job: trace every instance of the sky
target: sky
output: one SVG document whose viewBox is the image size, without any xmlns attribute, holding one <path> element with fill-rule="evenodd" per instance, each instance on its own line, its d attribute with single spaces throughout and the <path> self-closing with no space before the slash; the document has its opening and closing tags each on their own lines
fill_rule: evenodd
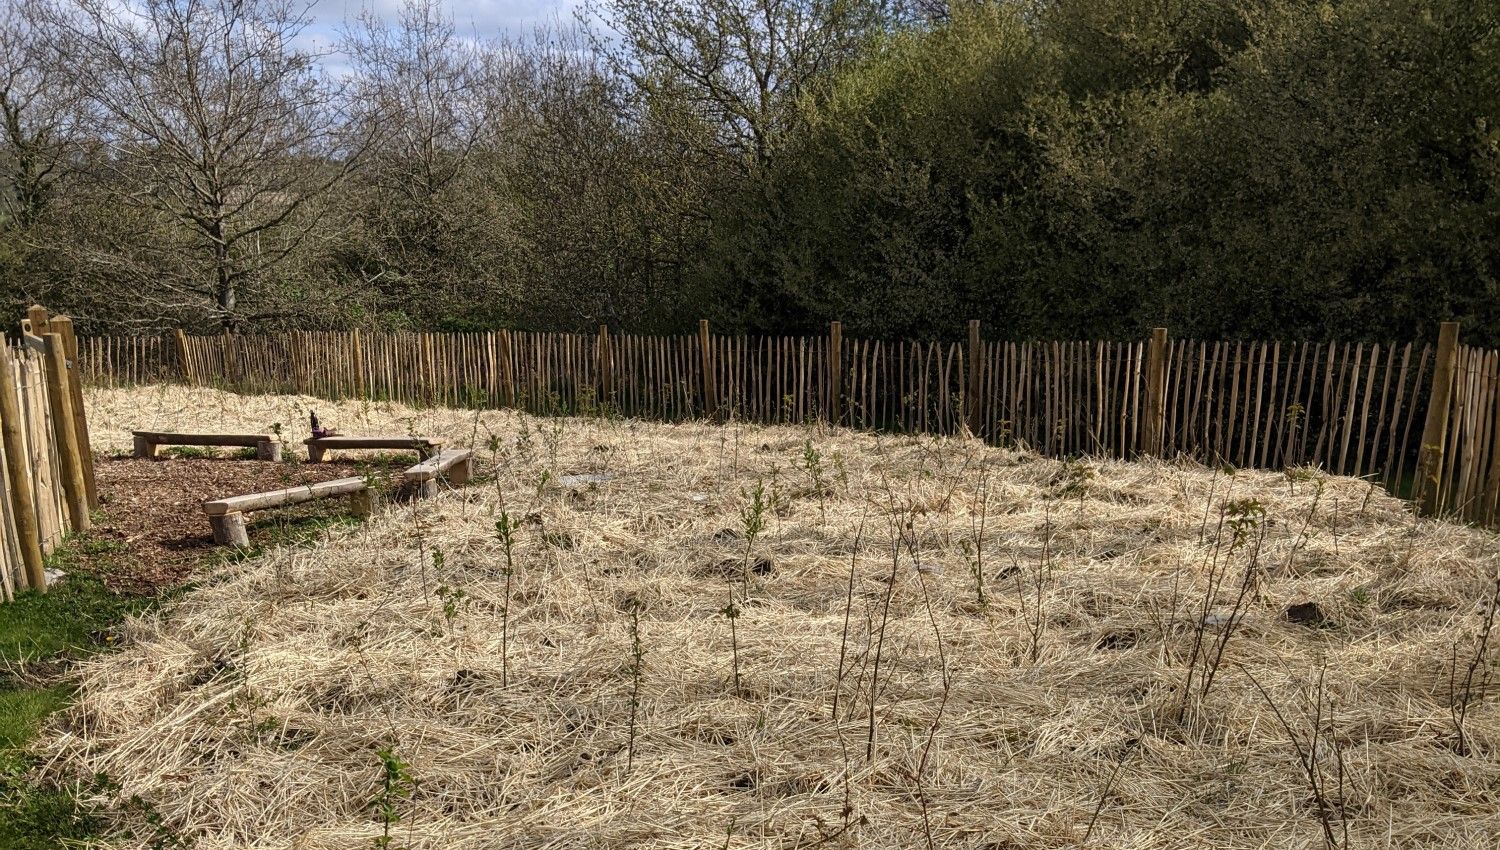
<svg viewBox="0 0 1500 850">
<path fill-rule="evenodd" d="M 459 35 L 473 34 L 483 38 L 507 34 L 520 35 L 537 26 L 572 21 L 577 0 L 440 0 L 441 4 L 453 20 Z M 358 14 L 363 8 L 371 8 L 387 20 L 396 20 L 402 0 L 312 0 L 313 25 L 303 34 L 307 44 L 323 52 L 336 40 L 342 23 Z M 324 64 L 336 72 L 341 64 L 337 57 L 328 57 Z"/>
</svg>

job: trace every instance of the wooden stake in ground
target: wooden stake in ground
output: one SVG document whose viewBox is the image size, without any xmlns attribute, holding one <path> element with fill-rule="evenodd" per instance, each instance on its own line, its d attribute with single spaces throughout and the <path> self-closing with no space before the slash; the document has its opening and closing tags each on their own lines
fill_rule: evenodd
<svg viewBox="0 0 1500 850">
<path fill-rule="evenodd" d="M 701 319 L 699 325 L 698 337 L 700 356 L 701 382 L 703 397 L 703 413 L 706 418 L 716 418 L 718 414 L 715 383 L 711 365 L 710 340 L 710 324 L 708 319 Z"/>
<path fill-rule="evenodd" d="M 965 405 L 967 409 L 966 423 L 971 435 L 979 436 L 981 428 L 981 337 L 979 320 L 969 320 L 968 325 L 968 345 L 966 367 L 967 386 L 965 392 Z"/>
<path fill-rule="evenodd" d="M 88 506 L 92 510 L 100 507 L 96 481 L 90 431 L 88 425 L 82 387 L 82 370 L 77 339 L 71 318 L 65 317 L 55 317 L 50 320 L 50 329 L 62 336 L 68 365 L 69 388 L 71 396 L 75 432 L 81 455 Z"/>
<path fill-rule="evenodd" d="M 1153 328 L 1148 348 L 1147 371 L 1147 408 L 1145 412 L 1145 432 L 1142 443 L 1144 454 L 1160 455 L 1163 449 L 1164 423 L 1166 410 L 1165 397 L 1167 357 L 1167 328 Z"/>
<path fill-rule="evenodd" d="M 76 532 L 86 532 L 91 526 L 91 521 L 82 455 L 74 424 L 73 400 L 70 388 L 65 347 L 62 335 L 48 332 L 45 336 L 46 378 L 52 422 L 61 467 L 60 471 L 72 529 Z"/>
<path fill-rule="evenodd" d="M 36 515 L 34 497 L 23 437 L 19 398 L 8 346 L 0 343 L 0 440 L 3 445 L 9 481 L 8 495 L 12 505 L 18 545 L 23 561 L 27 584 L 44 593 L 46 586 L 40 533 Z"/>
<path fill-rule="evenodd" d="M 841 417 L 842 379 L 842 325 L 840 321 L 832 321 L 830 325 L 830 334 L 828 356 L 829 380 L 829 422 L 834 425 L 839 424 Z"/>
<path fill-rule="evenodd" d="M 1435 515 L 1441 510 L 1443 502 L 1441 480 L 1457 357 L 1459 326 L 1456 322 L 1441 323 L 1432 387 L 1429 397 L 1427 415 L 1420 448 L 1416 482 L 1413 497 L 1421 514 L 1429 516 Z"/>
</svg>

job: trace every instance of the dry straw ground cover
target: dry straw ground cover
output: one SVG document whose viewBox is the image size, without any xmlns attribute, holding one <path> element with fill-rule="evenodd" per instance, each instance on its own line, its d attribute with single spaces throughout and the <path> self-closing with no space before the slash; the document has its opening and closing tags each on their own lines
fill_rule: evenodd
<svg viewBox="0 0 1500 850">
<path fill-rule="evenodd" d="M 1496 654 L 1487 648 L 1500 554 L 1494 534 L 1413 517 L 1401 503 L 1364 482 L 1303 472 L 1228 472 L 1186 463 L 1061 462 L 965 440 L 864 435 L 811 429 L 562 420 L 169 389 L 97 392 L 91 410 L 96 433 L 124 448 L 129 427 L 261 430 L 278 421 L 294 440 L 310 406 L 347 433 L 434 433 L 477 448 L 486 478 L 429 502 L 389 507 L 364 527 L 336 532 L 312 549 L 276 550 L 232 568 L 159 617 L 131 623 L 128 649 L 91 664 L 46 746 L 54 777 L 110 776 L 110 802 L 138 795 L 146 804 L 126 808 L 137 846 L 352 848 L 646 847 L 1051 848 L 1494 847 L 1500 830 L 1500 712 L 1481 696 Z"/>
</svg>

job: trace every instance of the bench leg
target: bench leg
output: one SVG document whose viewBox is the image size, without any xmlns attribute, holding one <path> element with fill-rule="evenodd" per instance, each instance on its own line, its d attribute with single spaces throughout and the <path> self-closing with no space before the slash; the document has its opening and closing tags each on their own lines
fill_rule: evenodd
<svg viewBox="0 0 1500 850">
<path fill-rule="evenodd" d="M 448 476 L 450 483 L 456 486 L 461 486 L 467 484 L 471 478 L 473 473 L 473 458 L 471 457 L 455 464 L 449 471 Z"/>
<path fill-rule="evenodd" d="M 156 457 L 157 445 L 153 442 L 144 437 L 139 436 L 135 436 L 133 441 L 134 445 L 134 449 L 133 454 L 135 458 L 151 459 Z"/>
<path fill-rule="evenodd" d="M 309 463 L 320 463 L 324 460 L 326 449 L 320 446 L 308 446 L 308 459 Z"/>
<path fill-rule="evenodd" d="M 374 509 L 374 495 L 370 490 L 366 489 L 349 494 L 350 511 L 353 516 L 363 519 L 370 517 Z"/>
<path fill-rule="evenodd" d="M 282 458 L 282 448 L 280 443 L 276 441 L 263 441 L 256 444 L 256 459 L 262 461 L 268 461 L 279 462 Z"/>
<path fill-rule="evenodd" d="M 223 515 L 209 517 L 215 543 L 225 544 L 241 548 L 248 548 L 249 544 L 244 515 L 238 512 L 234 512 Z"/>
</svg>

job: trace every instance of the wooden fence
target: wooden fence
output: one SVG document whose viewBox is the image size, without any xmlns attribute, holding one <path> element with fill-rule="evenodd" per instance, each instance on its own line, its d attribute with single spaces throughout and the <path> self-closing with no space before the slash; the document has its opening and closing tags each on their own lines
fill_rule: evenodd
<svg viewBox="0 0 1500 850">
<path fill-rule="evenodd" d="M 69 532 L 88 530 L 91 510 L 98 507 L 81 383 L 77 373 L 77 345 L 69 319 L 49 316 L 40 308 L 33 308 L 24 323 L 18 345 L 0 344 L 0 472 L 6 496 L 0 500 L 0 597 L 9 602 L 20 589 L 47 590 L 43 557 L 55 549 Z"/>
<path fill-rule="evenodd" d="M 248 392 L 297 392 L 332 398 L 363 397 L 423 404 L 514 407 L 540 414 L 600 411 L 661 420 L 712 417 L 775 423 L 830 421 L 856 428 L 932 433 L 968 430 L 992 442 L 1020 441 L 1048 455 L 1182 455 L 1240 466 L 1278 467 L 1311 464 L 1345 475 L 1366 476 L 1403 495 L 1425 488 L 1432 509 L 1492 523 L 1500 481 L 1500 402 L 1497 352 L 1459 346 L 1456 331 L 1438 344 L 1172 340 L 1162 328 L 1140 341 L 986 342 L 973 321 L 966 340 L 917 342 L 844 338 L 838 322 L 822 337 L 714 336 L 704 321 L 696 334 L 669 336 L 552 334 L 503 331 L 464 334 L 330 332 L 88 339 L 83 357 L 87 379 L 103 383 L 145 383 L 167 379 Z M 1441 417 L 1441 451 L 1424 455 L 1422 447 Z M 1433 406 L 1435 380 L 1448 381 L 1453 390 Z"/>
</svg>

